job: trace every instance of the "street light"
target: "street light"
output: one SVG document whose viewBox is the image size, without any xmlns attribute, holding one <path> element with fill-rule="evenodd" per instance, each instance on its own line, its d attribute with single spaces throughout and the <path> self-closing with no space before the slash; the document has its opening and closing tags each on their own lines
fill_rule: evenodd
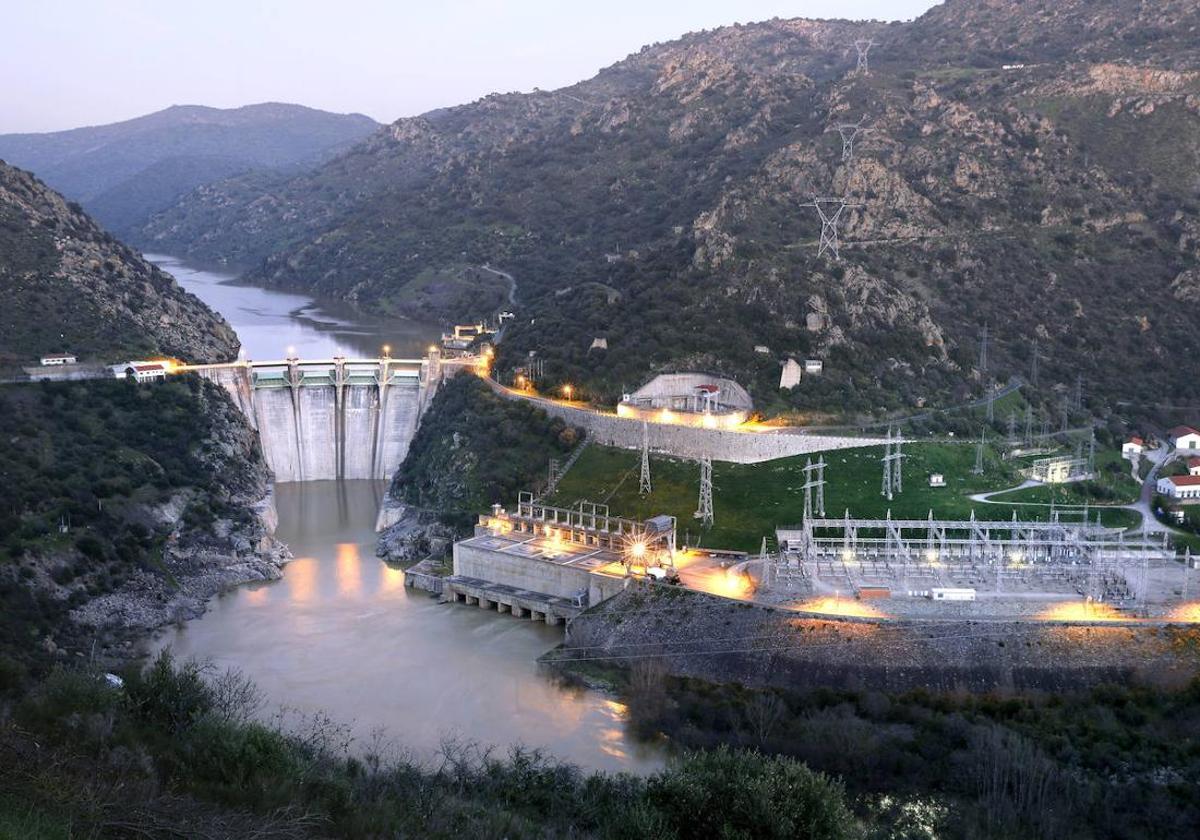
<svg viewBox="0 0 1200 840">
<path fill-rule="evenodd" d="M 383 358 L 390 358 L 390 349 L 391 351 L 390 345 L 384 344 L 382 348 Z"/>
<path fill-rule="evenodd" d="M 563 386 L 563 391 L 565 398 L 569 401 L 572 395 L 572 387 L 569 383 Z"/>
</svg>

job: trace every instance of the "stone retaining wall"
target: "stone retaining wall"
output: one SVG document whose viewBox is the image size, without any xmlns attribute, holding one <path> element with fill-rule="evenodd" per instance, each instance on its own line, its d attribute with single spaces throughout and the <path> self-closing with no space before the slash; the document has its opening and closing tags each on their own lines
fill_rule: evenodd
<svg viewBox="0 0 1200 840">
<path fill-rule="evenodd" d="M 691 459 L 708 457 L 714 460 L 742 463 L 755 463 L 822 451 L 883 445 L 885 441 L 881 438 L 830 436 L 769 432 L 747 432 L 678 426 L 651 422 L 647 424 L 650 449 L 659 453 Z M 559 417 L 571 425 L 584 428 L 594 443 L 628 449 L 641 449 L 643 424 L 640 420 L 624 418 L 517 393 L 488 379 L 488 383 L 498 395 L 508 399 L 523 399 L 533 402 L 552 416 Z"/>
<path fill-rule="evenodd" d="M 1200 672 L 1200 629 L 1187 625 L 1092 625 L 983 620 L 903 621 L 817 617 L 724 599 L 673 587 L 643 585 L 628 590 L 578 616 L 568 625 L 565 657 L 600 656 L 626 665 L 648 657 L 663 662 L 672 673 L 714 681 L 794 688 L 824 687 L 902 691 L 923 688 L 937 691 L 1066 690 L 1112 681 L 1139 679 L 1179 684 Z"/>
</svg>

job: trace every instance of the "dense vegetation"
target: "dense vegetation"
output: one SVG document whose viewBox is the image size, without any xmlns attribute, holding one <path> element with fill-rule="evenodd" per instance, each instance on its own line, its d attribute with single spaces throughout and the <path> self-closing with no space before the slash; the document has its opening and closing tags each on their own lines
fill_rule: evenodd
<svg viewBox="0 0 1200 840">
<path fill-rule="evenodd" d="M 199 186 L 248 171 L 314 164 L 327 159 L 378 128 L 374 121 L 364 116 L 334 114 L 294 105 L 268 103 L 232 109 L 179 106 L 118 123 L 50 133 L 0 135 L 0 159 L 32 171 L 57 190 L 86 207 L 105 227 L 123 237 L 184 194 Z"/>
<path fill-rule="evenodd" d="M 0 549 L 0 660 L 28 661 L 43 653 L 47 642 L 68 650 L 83 650 L 86 642 L 67 614 L 92 599 L 119 589 L 141 572 L 169 578 L 162 552 L 168 539 L 186 543 L 190 531 L 202 531 L 217 518 L 239 519 L 248 515 L 244 508 L 230 503 L 234 494 L 255 483 L 262 459 L 255 448 L 240 452 L 222 437 L 234 410 L 219 389 L 195 377 L 140 387 L 128 379 L 0 387 Z M 158 512 L 159 507 L 174 496 L 182 501 L 182 526 Z"/>
<path fill-rule="evenodd" d="M 545 484 L 550 458 L 565 459 L 582 440 L 582 432 L 525 401 L 506 400 L 498 396 L 478 377 L 462 374 L 446 382 L 438 392 L 394 478 L 392 492 L 399 499 L 417 507 L 434 511 L 449 523 L 464 525 L 496 503 L 507 504 L 514 502 L 519 491 L 538 488 Z"/>
<path fill-rule="evenodd" d="M 1194 172 L 1200 161 L 1200 117 L 1190 103 L 1200 89 L 1196 4 L 1175 0 L 1149 5 L 1130 0 L 960 0 L 939 5 L 911 24 L 779 21 L 714 30 L 649 47 L 566 91 L 500 96 L 398 122 L 336 161 L 292 180 L 265 185 L 241 178 L 194 194 L 155 220 L 145 231 L 205 258 L 229 251 L 261 261 L 252 278 L 348 297 L 365 308 L 404 312 L 414 278 L 442 276 L 457 284 L 470 265 L 494 264 L 516 275 L 520 310 L 500 349 L 500 372 L 509 372 L 537 350 L 549 385 L 569 381 L 606 402 L 663 368 L 711 369 L 742 380 L 767 412 L 824 409 L 862 415 L 979 395 L 989 378 L 1032 377 L 1035 340 L 1040 376 L 1032 399 L 1052 414 L 1080 372 L 1087 382 L 1086 408 L 1097 409 L 1118 395 L 1154 410 L 1163 402 L 1187 403 L 1197 384 L 1171 353 L 1191 344 L 1200 272 Z M 807 201 L 846 195 L 841 261 L 816 256 L 819 219 Z M 784 394 L 777 389 L 780 361 L 788 356 L 824 358 L 826 374 Z M 848 163 L 830 126 L 862 118 L 872 128 Z M 855 75 L 846 43 L 874 37 L 871 76 Z M 983 324 L 992 328 L 988 371 L 976 370 Z M 606 337 L 608 351 L 590 350 L 594 337 Z"/>
<path fill-rule="evenodd" d="M 0 762 L 0 833 L 10 836 L 68 837 L 167 836 L 292 838 L 307 836 L 370 837 L 603 837 L 657 840 L 750 837 L 837 840 L 859 836 L 859 826 L 847 807 L 840 785 L 792 760 L 725 748 L 683 757 L 669 768 L 645 779 L 624 775 L 585 774 L 530 751 L 515 749 L 503 760 L 469 745 L 447 744 L 431 768 L 391 754 L 396 745 L 375 742 L 351 753 L 343 729 L 321 718 L 311 719 L 298 735 L 258 721 L 262 697 L 237 674 L 206 675 L 193 664 L 176 666 L 165 653 L 147 668 L 124 671 L 124 688 L 112 688 L 97 673 L 59 669 L 34 686 L 0 685 L 0 702 L 13 711 L 0 722 L 0 750 L 21 760 Z"/>
<path fill-rule="evenodd" d="M 843 779 L 851 796 L 886 795 L 881 804 L 896 837 L 1027 838 L 1120 838 L 1124 840 L 1192 835 L 1200 818 L 1200 680 L 1178 690 L 1112 685 L 1067 695 L 946 695 L 923 693 L 891 695 L 873 691 L 762 691 L 666 676 L 660 664 L 648 659 L 625 672 L 592 673 L 592 678 L 613 680 L 626 698 L 634 730 L 647 738 L 667 737 L 681 749 L 709 748 L 718 744 L 746 747 L 803 761 L 809 766 Z"/>
<path fill-rule="evenodd" d="M 0 162 L 0 330 L 0 366 L 37 363 L 38 355 L 69 352 L 86 361 L 121 362 L 154 354 L 164 354 L 199 361 L 226 360 L 236 355 L 239 342 L 230 327 L 197 299 L 184 292 L 174 280 L 102 230 L 75 203 L 69 203 L 31 175 Z"/>
</svg>

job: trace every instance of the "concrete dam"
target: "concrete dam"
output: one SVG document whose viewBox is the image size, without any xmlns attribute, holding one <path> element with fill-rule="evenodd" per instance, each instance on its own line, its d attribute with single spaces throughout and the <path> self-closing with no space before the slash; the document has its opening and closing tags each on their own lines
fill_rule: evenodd
<svg viewBox="0 0 1200 840">
<path fill-rule="evenodd" d="M 422 359 L 355 359 L 301 360 L 294 358 L 275 361 L 188 366 L 181 369 L 194 372 L 224 387 L 259 434 L 265 459 L 279 482 L 349 479 L 389 479 L 403 460 L 422 417 L 445 374 L 457 372 L 462 364 L 445 364 L 436 353 Z"/>
</svg>

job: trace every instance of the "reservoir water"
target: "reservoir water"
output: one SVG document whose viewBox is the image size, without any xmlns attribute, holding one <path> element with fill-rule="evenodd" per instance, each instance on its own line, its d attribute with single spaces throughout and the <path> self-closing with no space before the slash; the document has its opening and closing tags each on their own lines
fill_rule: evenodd
<svg viewBox="0 0 1200 840">
<path fill-rule="evenodd" d="M 163 633 L 152 649 L 171 648 L 177 655 L 211 661 L 217 668 L 236 667 L 257 682 L 272 708 L 287 707 L 303 713 L 323 712 L 348 726 L 365 743 L 380 729 L 420 757 L 432 758 L 446 737 L 503 749 L 517 742 L 591 769 L 645 771 L 661 765 L 661 752 L 635 743 L 625 734 L 622 706 L 600 693 L 561 685 L 535 663 L 538 657 L 562 641 L 561 629 L 461 605 L 445 604 L 403 586 L 403 574 L 375 558 L 375 516 L 385 487 L 378 481 L 287 483 L 277 485 L 278 536 L 295 554 L 280 581 L 242 586 L 214 600 L 205 616 Z M 419 352 L 432 336 L 428 326 L 363 321 L 306 297 L 227 283 L 228 278 L 157 256 L 153 260 L 226 317 L 240 334 L 248 357 L 264 359 L 291 345 L 300 356 L 375 355 L 370 348 L 390 343 L 396 356 Z"/>
</svg>

